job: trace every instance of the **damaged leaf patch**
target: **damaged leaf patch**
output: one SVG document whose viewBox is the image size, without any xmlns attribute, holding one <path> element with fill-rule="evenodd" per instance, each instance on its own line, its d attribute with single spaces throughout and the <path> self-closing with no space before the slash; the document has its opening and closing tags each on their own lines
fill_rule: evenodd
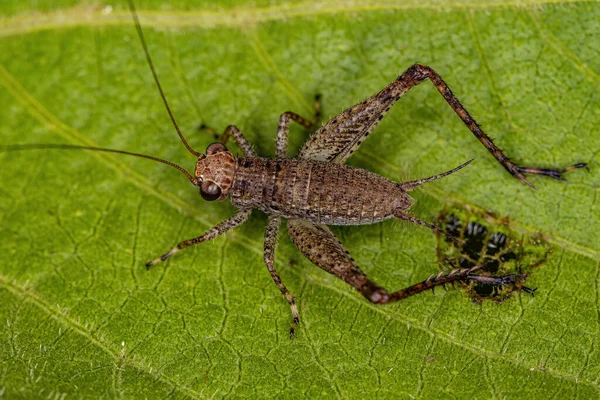
<svg viewBox="0 0 600 400">
<path fill-rule="evenodd" d="M 442 269 L 463 269 L 479 267 L 477 275 L 493 277 L 509 277 L 504 285 L 490 284 L 483 282 L 460 283 L 474 301 L 479 302 L 489 300 L 500 303 L 507 299 L 516 291 L 524 291 L 533 295 L 535 289 L 523 284 L 535 270 L 543 265 L 552 249 L 540 233 L 529 235 L 511 231 L 508 219 L 500 219 L 488 213 L 483 214 L 469 209 L 459 208 L 450 208 L 443 211 L 438 218 L 438 226 L 458 240 L 454 241 L 443 235 L 437 234 L 437 256 Z"/>
</svg>

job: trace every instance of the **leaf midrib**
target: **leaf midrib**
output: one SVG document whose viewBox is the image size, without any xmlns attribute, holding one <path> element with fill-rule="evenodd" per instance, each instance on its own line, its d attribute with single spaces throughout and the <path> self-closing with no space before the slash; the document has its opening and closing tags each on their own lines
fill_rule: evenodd
<svg viewBox="0 0 600 400">
<path fill-rule="evenodd" d="M 281 6 L 259 7 L 237 7 L 182 11 L 172 10 L 137 10 L 138 15 L 143 19 L 143 26 L 159 29 L 192 28 L 211 29 L 217 27 L 231 27 L 244 28 L 271 21 L 279 21 L 294 18 L 355 13 L 373 11 L 431 10 L 438 11 L 506 9 L 515 8 L 534 8 L 545 5 L 560 4 L 598 3 L 596 0 L 521 0 L 490 2 L 453 1 L 434 4 L 415 0 L 411 2 L 398 2 L 394 0 L 380 0 L 376 6 L 369 0 L 357 0 L 348 4 L 334 0 L 321 0 L 317 1 L 290 3 Z M 0 38 L 48 30 L 62 29 L 83 26 L 104 26 L 131 25 L 131 15 L 127 9 L 116 9 L 81 5 L 49 12 L 31 12 L 14 15 L 3 19 L 0 29 Z"/>
</svg>

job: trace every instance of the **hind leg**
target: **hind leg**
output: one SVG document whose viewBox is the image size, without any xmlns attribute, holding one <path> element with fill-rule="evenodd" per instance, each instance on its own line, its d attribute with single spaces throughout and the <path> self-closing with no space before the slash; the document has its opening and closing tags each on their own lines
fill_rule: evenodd
<svg viewBox="0 0 600 400">
<path fill-rule="evenodd" d="M 429 276 L 426 280 L 391 293 L 373 282 L 361 270 L 331 230 L 325 225 L 314 224 L 305 220 L 291 219 L 288 223 L 288 231 L 291 239 L 299 250 L 312 262 L 324 270 L 342 279 L 355 288 L 367 299 L 373 303 L 384 304 L 398 301 L 428 290 L 432 290 L 436 287 L 459 281 L 464 282 L 476 282 L 502 286 L 512 285 L 524 278 L 519 275 L 510 275 L 499 277 L 484 276 L 475 274 L 479 267 L 460 270 L 456 269 L 447 273 L 443 272 Z"/>
<path fill-rule="evenodd" d="M 467 127 L 473 134 L 511 175 L 532 187 L 534 186 L 526 180 L 524 174 L 534 174 L 547 176 L 560 180 L 564 180 L 562 175 L 575 169 L 582 168 L 588 168 L 586 163 L 579 163 L 563 168 L 558 169 L 519 166 L 512 162 L 481 128 L 461 103 L 438 73 L 428 66 L 418 64 L 414 64 L 382 90 L 365 100 L 347 109 L 326 123 L 308 140 L 299 153 L 299 158 L 343 163 L 356 151 L 394 104 L 409 90 L 427 80 L 431 81 L 438 91 Z"/>
</svg>

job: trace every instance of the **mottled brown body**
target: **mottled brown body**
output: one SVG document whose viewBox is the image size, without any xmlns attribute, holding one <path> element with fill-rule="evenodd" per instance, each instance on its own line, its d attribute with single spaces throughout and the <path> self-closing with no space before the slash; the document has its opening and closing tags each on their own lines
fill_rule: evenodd
<svg viewBox="0 0 600 400">
<path fill-rule="evenodd" d="M 353 225 L 370 224 L 394 217 L 394 211 L 408 208 L 412 203 L 411 199 L 400 185 L 374 173 L 342 164 L 296 159 L 272 159 L 253 157 L 243 157 L 236 160 L 236 168 L 229 194 L 234 205 L 240 210 L 258 209 L 270 215 L 302 219 L 321 224 L 334 225 Z"/>
</svg>

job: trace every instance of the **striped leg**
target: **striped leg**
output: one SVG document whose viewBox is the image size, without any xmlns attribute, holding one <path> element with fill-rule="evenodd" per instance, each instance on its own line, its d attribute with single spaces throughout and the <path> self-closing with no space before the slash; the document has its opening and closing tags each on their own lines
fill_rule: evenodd
<svg viewBox="0 0 600 400">
<path fill-rule="evenodd" d="M 228 126 L 222 135 L 220 135 L 212 128 L 204 124 L 203 124 L 198 127 L 198 129 L 205 132 L 216 139 L 223 144 L 226 145 L 230 137 L 233 137 L 235 141 L 239 148 L 243 151 L 244 155 L 248 157 L 252 156 L 253 157 L 257 156 L 249 142 L 245 138 L 241 132 L 236 126 L 232 125 Z"/>
<path fill-rule="evenodd" d="M 174 254 L 187 247 L 211 240 L 232 229 L 242 224 L 247 220 L 251 213 L 251 209 L 246 211 L 241 211 L 207 231 L 199 237 L 187 240 L 181 242 L 167 253 L 147 263 L 146 266 L 148 268 L 160 262 L 164 261 Z"/>
<path fill-rule="evenodd" d="M 503 153 L 483 131 L 452 92 L 444 80 L 431 67 L 415 64 L 399 77 L 397 81 L 401 81 L 407 90 L 428 78 L 469 129 L 488 150 L 504 167 L 509 173 L 526 184 L 534 188 L 534 186 L 525 179 L 524 174 L 535 174 L 548 176 L 558 180 L 564 180 L 561 175 L 578 168 L 588 168 L 587 164 L 583 163 L 579 163 L 562 169 L 553 169 L 533 167 L 522 167 L 518 166 L 509 160 Z"/>
<path fill-rule="evenodd" d="M 295 337 L 295 329 L 299 322 L 299 314 L 295 303 L 295 299 L 288 290 L 281 280 L 275 268 L 274 264 L 275 252 L 277 241 L 277 237 L 279 230 L 281 219 L 279 216 L 269 216 L 268 222 L 265 233 L 264 250 L 264 261 L 271 276 L 278 288 L 290 305 L 293 318 L 293 322 L 290 329 L 290 338 Z"/>
</svg>

